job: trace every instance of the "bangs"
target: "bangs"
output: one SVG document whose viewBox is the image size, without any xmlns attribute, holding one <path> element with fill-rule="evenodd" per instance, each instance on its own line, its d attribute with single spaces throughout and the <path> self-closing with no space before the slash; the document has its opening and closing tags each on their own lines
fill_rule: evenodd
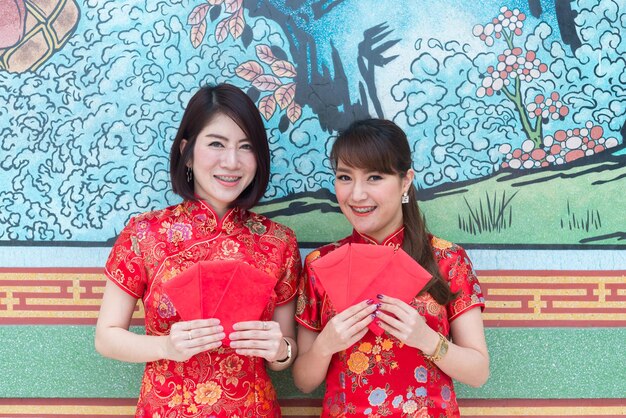
<svg viewBox="0 0 626 418">
<path fill-rule="evenodd" d="M 399 174 L 395 168 L 398 164 L 397 158 L 394 157 L 392 149 L 379 138 L 370 132 L 364 135 L 354 131 L 351 131 L 339 136 L 333 146 L 330 157 L 333 168 L 336 171 L 339 161 L 352 168 L 364 170 L 370 172 L 374 171 L 387 174 Z"/>
</svg>

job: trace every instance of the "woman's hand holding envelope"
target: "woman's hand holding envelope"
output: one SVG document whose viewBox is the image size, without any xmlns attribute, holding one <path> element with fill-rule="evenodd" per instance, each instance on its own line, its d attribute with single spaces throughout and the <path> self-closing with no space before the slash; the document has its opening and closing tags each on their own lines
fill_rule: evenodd
<svg viewBox="0 0 626 418">
<path fill-rule="evenodd" d="M 316 339 L 314 344 L 318 347 L 319 351 L 325 356 L 331 356 L 335 353 L 344 350 L 348 348 L 358 341 L 367 333 L 369 324 L 373 321 L 375 317 L 374 313 L 377 308 L 373 300 L 369 299 L 354 305 L 346 309 L 332 318 L 327 324 Z"/>
<path fill-rule="evenodd" d="M 283 335 L 281 331 L 279 323 L 275 321 L 245 321 L 236 323 L 233 326 L 234 333 L 229 334 L 231 348 L 234 348 L 237 354 L 242 355 L 262 357 L 269 362 L 284 359 L 287 355 L 287 350 L 286 343 L 283 342 Z"/>
<path fill-rule="evenodd" d="M 213 350 L 222 346 L 222 341 L 226 336 L 221 325 L 219 320 L 215 318 L 177 322 L 171 326 L 170 333 L 165 340 L 163 358 L 176 361 L 184 361 L 201 352 Z"/>
</svg>

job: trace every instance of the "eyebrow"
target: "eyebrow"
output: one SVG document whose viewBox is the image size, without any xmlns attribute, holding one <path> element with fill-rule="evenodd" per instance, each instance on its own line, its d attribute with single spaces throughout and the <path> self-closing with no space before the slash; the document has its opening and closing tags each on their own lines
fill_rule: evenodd
<svg viewBox="0 0 626 418">
<path fill-rule="evenodd" d="M 225 141 L 229 141 L 229 138 L 226 137 L 219 134 L 209 133 L 208 133 L 204 135 L 204 137 L 209 138 L 213 138 L 220 139 Z M 251 140 L 246 137 L 245 137 L 238 140 L 237 141 L 238 143 L 245 142 L 251 142 Z"/>
</svg>

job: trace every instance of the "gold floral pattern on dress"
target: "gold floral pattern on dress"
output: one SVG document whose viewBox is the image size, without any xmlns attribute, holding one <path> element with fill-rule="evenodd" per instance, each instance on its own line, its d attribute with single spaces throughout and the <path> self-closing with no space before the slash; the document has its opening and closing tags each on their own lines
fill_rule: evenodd
<svg viewBox="0 0 626 418">
<path fill-rule="evenodd" d="M 389 334 L 378 336 L 368 331 L 361 340 L 348 349 L 333 356 L 327 374 L 322 417 L 366 417 L 370 418 L 391 417 L 415 418 L 420 417 L 459 417 L 459 412 L 452 380 L 433 363 L 426 359 L 419 350 L 405 345 Z M 448 337 L 450 331 L 450 323 L 456 317 L 471 308 L 484 307 L 484 300 L 481 289 L 468 257 L 462 248 L 452 243 L 431 236 L 434 255 L 442 277 L 447 280 L 456 298 L 446 306 L 439 305 L 428 293 L 417 295 L 409 303 L 431 328 Z M 309 266 L 312 261 L 327 254 L 342 245 L 349 243 L 376 244 L 373 240 L 354 231 L 352 235 L 337 242 L 318 248 L 306 258 L 301 282 L 299 286 L 296 318 L 300 325 L 319 332 L 332 319 L 336 312 L 324 289 Z M 399 229 L 380 244 L 401 247 L 403 240 L 403 230 Z"/>
<path fill-rule="evenodd" d="M 239 382 L 239 378 L 245 376 L 245 373 L 241 373 L 244 362 L 238 355 L 233 354 L 224 359 L 220 364 L 220 371 L 227 385 L 232 385 L 237 386 Z"/>
<path fill-rule="evenodd" d="M 196 404 L 200 404 L 213 405 L 219 400 L 222 394 L 222 388 L 215 382 L 211 381 L 204 384 L 198 384 L 197 388 L 195 392 L 194 401 Z"/>
<path fill-rule="evenodd" d="M 294 298 L 300 273 L 300 255 L 294 233 L 289 229 L 262 216 L 236 208 L 230 210 L 220 219 L 205 203 L 188 201 L 162 210 L 145 213 L 131 219 L 118 238 L 107 261 L 105 272 L 109 278 L 134 297 L 144 299 L 146 335 L 167 335 L 172 325 L 181 319 L 162 289 L 162 284 L 201 260 L 238 259 L 277 278 L 276 287 L 262 315 L 261 320 L 271 320 L 276 305 L 283 304 Z M 181 418 L 218 417 L 280 417 L 280 409 L 262 358 L 237 355 L 231 347 L 221 347 L 216 350 L 197 354 L 185 362 L 162 360 L 147 363 L 142 380 L 141 392 L 137 407 L 136 417 L 174 417 Z M 256 234 L 243 225 L 250 219 Z"/>
<path fill-rule="evenodd" d="M 225 240 L 222 242 L 221 249 L 221 255 L 224 257 L 228 257 L 233 256 L 239 252 L 239 249 L 240 245 L 234 241 L 232 240 Z"/>
</svg>

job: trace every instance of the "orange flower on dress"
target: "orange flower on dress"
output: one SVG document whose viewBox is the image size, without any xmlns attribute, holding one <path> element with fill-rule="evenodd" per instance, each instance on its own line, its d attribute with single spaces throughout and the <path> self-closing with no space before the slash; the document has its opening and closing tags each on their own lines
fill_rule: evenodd
<svg viewBox="0 0 626 418">
<path fill-rule="evenodd" d="M 172 408 L 177 406 L 181 404 L 182 402 L 182 396 L 179 394 L 175 394 L 170 400 L 168 404 L 168 406 Z"/>
<path fill-rule="evenodd" d="M 451 248 L 453 244 L 450 242 L 437 237 L 433 237 L 431 242 L 433 246 L 434 247 L 438 249 L 446 249 Z"/>
<path fill-rule="evenodd" d="M 351 354 L 349 359 L 347 363 L 350 371 L 351 371 L 357 374 L 361 374 L 366 371 L 369 367 L 369 360 L 367 356 L 361 352 L 358 351 Z"/>
<path fill-rule="evenodd" d="M 365 343 L 361 343 L 358 349 L 360 351 L 364 353 L 369 354 L 372 350 L 372 344 L 368 342 L 363 342 Z"/>
<path fill-rule="evenodd" d="M 393 341 L 389 339 L 386 339 L 382 342 L 381 346 L 384 351 L 389 351 L 393 346 Z"/>
<path fill-rule="evenodd" d="M 198 404 L 214 405 L 220 398 L 222 393 L 222 388 L 215 382 L 211 381 L 204 384 L 199 384 L 195 392 L 194 401 Z"/>
<path fill-rule="evenodd" d="M 259 380 L 255 385 L 255 389 L 258 395 L 261 402 L 267 401 L 272 403 L 276 398 L 276 394 L 272 385 L 267 382 L 263 380 Z"/>
<path fill-rule="evenodd" d="M 233 375 L 241 371 L 243 363 L 243 360 L 237 355 L 233 354 L 224 359 L 220 364 L 220 371 L 225 375 Z"/>
</svg>

